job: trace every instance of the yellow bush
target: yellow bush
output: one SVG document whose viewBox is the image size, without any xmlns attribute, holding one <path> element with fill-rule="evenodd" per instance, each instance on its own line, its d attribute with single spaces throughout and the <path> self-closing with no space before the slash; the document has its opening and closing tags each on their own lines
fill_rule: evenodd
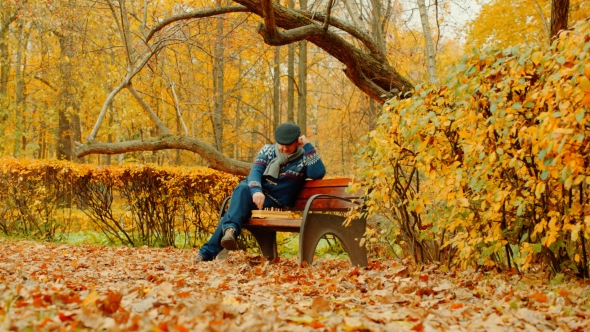
<svg viewBox="0 0 590 332">
<path fill-rule="evenodd" d="M 589 175 L 590 161 L 590 21 L 578 22 L 573 31 L 562 33 L 547 50 L 525 46 L 511 47 L 502 51 L 487 49 L 466 56 L 441 86 L 419 85 L 409 99 L 395 98 L 387 102 L 377 128 L 369 136 L 370 144 L 359 153 L 359 179 L 367 188 L 367 210 L 369 214 L 384 214 L 399 224 L 400 234 L 418 259 L 427 260 L 449 259 L 463 265 L 473 263 L 489 266 L 513 262 L 524 269 L 542 256 L 554 272 L 568 269 L 579 274 L 587 274 L 586 241 L 590 234 Z"/>
</svg>

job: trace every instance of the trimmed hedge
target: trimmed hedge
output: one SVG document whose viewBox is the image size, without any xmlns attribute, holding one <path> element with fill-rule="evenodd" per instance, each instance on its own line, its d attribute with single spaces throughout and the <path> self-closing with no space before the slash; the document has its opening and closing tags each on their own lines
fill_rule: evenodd
<svg viewBox="0 0 590 332">
<path fill-rule="evenodd" d="M 242 178 L 200 167 L 188 168 L 157 167 L 145 165 L 115 166 L 100 166 L 81 165 L 60 161 L 43 161 L 5 158 L 0 160 L 0 232 L 10 236 L 25 236 L 33 238 L 54 240 L 72 230 L 72 211 L 82 210 L 90 223 L 103 232 L 112 243 L 136 246 L 174 246 L 178 234 L 184 234 L 184 246 L 192 246 L 213 232 L 217 224 L 220 205 L 223 199 L 229 195 Z"/>
</svg>

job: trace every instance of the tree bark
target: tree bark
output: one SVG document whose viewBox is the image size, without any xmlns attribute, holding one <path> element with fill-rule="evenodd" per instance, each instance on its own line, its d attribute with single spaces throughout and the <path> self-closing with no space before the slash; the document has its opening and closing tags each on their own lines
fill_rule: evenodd
<svg viewBox="0 0 590 332">
<path fill-rule="evenodd" d="M 556 37 L 561 30 L 567 29 L 568 25 L 569 0 L 552 0 L 551 15 L 551 36 Z"/>
</svg>

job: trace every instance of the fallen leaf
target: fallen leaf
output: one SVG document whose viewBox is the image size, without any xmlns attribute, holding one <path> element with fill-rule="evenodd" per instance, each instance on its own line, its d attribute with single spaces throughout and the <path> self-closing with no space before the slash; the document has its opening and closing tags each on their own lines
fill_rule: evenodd
<svg viewBox="0 0 590 332">
<path fill-rule="evenodd" d="M 95 304 L 98 298 L 98 294 L 96 290 L 95 291 L 93 287 L 91 291 L 85 299 L 83 300 L 82 305 L 83 306 L 89 306 Z"/>
<path fill-rule="evenodd" d="M 535 300 L 536 302 L 545 303 L 549 300 L 548 299 L 547 296 L 541 293 L 534 293 L 530 295 L 529 294 L 529 299 Z"/>
</svg>

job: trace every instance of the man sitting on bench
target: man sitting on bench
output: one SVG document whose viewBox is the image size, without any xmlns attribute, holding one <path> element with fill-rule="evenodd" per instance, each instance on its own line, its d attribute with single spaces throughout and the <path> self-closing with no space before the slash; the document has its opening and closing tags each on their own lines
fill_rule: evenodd
<svg viewBox="0 0 590 332">
<path fill-rule="evenodd" d="M 313 146 L 304 135 L 300 136 L 302 131 L 299 126 L 293 123 L 283 123 L 276 128 L 274 133 L 276 144 L 266 144 L 258 154 L 250 170 L 248 177 L 237 186 L 232 193 L 229 207 L 219 222 L 215 231 L 207 243 L 202 246 L 195 260 L 197 262 L 213 260 L 222 249 L 237 250 L 237 243 L 236 238 L 242 228 L 242 224 L 251 217 L 251 211 L 255 209 L 272 208 L 285 208 L 291 206 L 305 182 L 306 178 L 319 179 L 324 177 L 326 169 L 319 155 Z"/>
</svg>

